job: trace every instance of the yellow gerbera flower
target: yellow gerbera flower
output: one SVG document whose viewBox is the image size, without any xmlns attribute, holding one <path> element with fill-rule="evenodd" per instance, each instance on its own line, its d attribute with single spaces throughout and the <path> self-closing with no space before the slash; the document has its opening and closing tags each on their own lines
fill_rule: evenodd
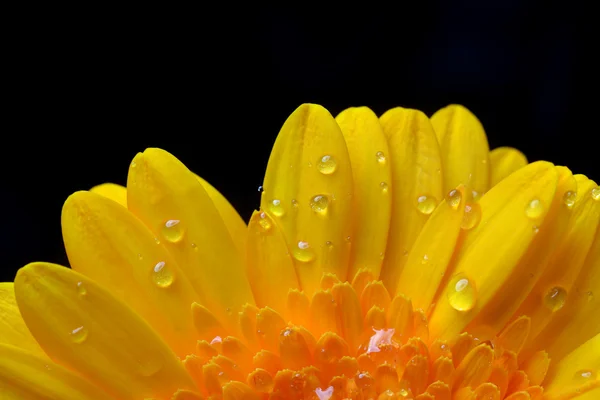
<svg viewBox="0 0 600 400">
<path fill-rule="evenodd" d="M 490 152 L 481 123 L 465 107 L 450 105 L 428 118 L 417 110 L 394 108 L 379 118 L 366 107 L 346 109 L 334 119 L 321 105 L 303 104 L 288 118 L 276 140 L 266 172 L 260 210 L 253 214 L 247 226 L 220 193 L 164 150 L 149 149 L 133 158 L 126 187 L 107 184 L 71 195 L 65 203 L 62 215 L 63 238 L 72 269 L 37 261 L 19 270 L 14 283 L 0 283 L 0 398 L 5 399 L 370 399 L 587 399 L 600 399 L 600 320 L 598 316 L 600 292 L 600 190 L 593 181 L 547 162 L 529 163 L 519 151 L 503 147 Z"/>
</svg>

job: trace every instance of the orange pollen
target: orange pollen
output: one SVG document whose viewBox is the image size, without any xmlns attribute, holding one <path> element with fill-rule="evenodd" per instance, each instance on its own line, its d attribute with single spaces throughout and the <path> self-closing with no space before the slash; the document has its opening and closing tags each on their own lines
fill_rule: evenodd
<svg viewBox="0 0 600 400">
<path fill-rule="evenodd" d="M 513 400 L 542 399 L 542 386 L 550 361 L 546 353 L 519 354 L 529 331 L 530 319 L 525 316 L 515 319 L 497 336 L 484 342 L 465 331 L 449 342 L 430 340 L 426 312 L 413 308 L 411 300 L 400 294 L 392 299 L 383 283 L 374 279 L 369 270 L 359 270 L 351 284 L 340 282 L 334 274 L 324 274 L 320 289 L 309 299 L 304 292 L 290 290 L 285 305 L 259 308 L 247 304 L 239 314 L 239 326 L 225 328 L 203 305 L 192 305 L 194 322 L 200 336 L 195 354 L 187 356 L 183 363 L 205 397 L 212 398 L 235 399 L 416 399 L 449 400 L 453 399 L 492 400 L 508 399 Z"/>
</svg>

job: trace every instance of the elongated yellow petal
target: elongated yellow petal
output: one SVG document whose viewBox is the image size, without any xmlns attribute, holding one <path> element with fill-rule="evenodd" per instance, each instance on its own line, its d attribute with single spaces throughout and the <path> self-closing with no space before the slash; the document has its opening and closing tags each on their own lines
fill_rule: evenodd
<svg viewBox="0 0 600 400">
<path fill-rule="evenodd" d="M 490 187 L 494 186 L 499 182 L 517 170 L 525 166 L 528 162 L 526 156 L 518 150 L 510 147 L 500 147 L 491 151 L 489 155 L 490 163 Z"/>
<path fill-rule="evenodd" d="M 428 118 L 420 111 L 398 107 L 387 111 L 380 119 L 389 147 L 392 175 L 392 208 L 387 248 L 381 274 L 381 278 L 390 292 L 394 293 L 407 256 L 427 219 L 442 198 L 442 169 L 439 148 L 433 128 Z"/>
<path fill-rule="evenodd" d="M 599 375 L 600 359 L 600 333 L 599 333 L 575 349 L 559 362 L 550 366 L 550 370 L 544 384 L 544 399 L 555 400 L 555 399 L 572 398 L 579 394 L 583 394 L 588 391 L 600 388 L 600 379 Z M 564 396 L 571 393 L 570 397 Z"/>
<path fill-rule="evenodd" d="M 14 292 L 14 284 L 11 282 L 2 282 L 0 285 L 0 344 L 6 344 L 21 348 L 30 352 L 39 357 L 48 358 L 43 351 L 32 336 L 22 318 L 17 305 Z"/>
<path fill-rule="evenodd" d="M 450 105 L 432 114 L 431 122 L 436 133 L 440 147 L 442 162 L 444 185 L 444 191 L 447 192 L 462 184 L 481 195 L 489 189 L 489 148 L 485 132 L 479 120 L 466 107 L 459 105 Z"/>
<path fill-rule="evenodd" d="M 245 222 L 231 204 L 220 192 L 204 179 L 198 176 L 198 179 L 209 196 L 222 218 L 224 223 L 232 238 L 235 245 L 238 250 L 239 254 L 245 254 L 245 245 L 247 233 L 247 227 Z"/>
<path fill-rule="evenodd" d="M 67 268 L 47 263 L 33 263 L 19 270 L 15 282 L 16 299 L 24 319 L 33 336 L 52 359 L 84 376 L 119 399 L 136 399 L 150 397 L 168 398 L 178 389 L 192 389 L 194 385 L 176 356 L 150 327 L 135 313 L 100 286 L 85 276 Z M 84 293 L 80 290 L 82 286 L 87 289 Z"/>
<path fill-rule="evenodd" d="M 352 174 L 349 156 L 342 133 L 332 116 L 321 105 L 303 104 L 291 114 L 282 127 L 274 145 L 268 164 L 264 182 L 264 190 L 261 201 L 261 208 L 277 219 L 282 229 L 295 262 L 303 290 L 310 296 L 317 290 L 323 272 L 333 273 L 343 281 L 347 276 L 352 228 L 351 208 L 353 203 Z"/>
<path fill-rule="evenodd" d="M 383 258 L 385 254 L 391 210 L 392 187 L 388 145 L 378 118 L 369 108 L 365 107 L 347 109 L 337 116 L 336 120 L 343 134 L 348 150 L 352 167 L 354 189 L 355 193 L 353 211 L 355 222 L 351 251 L 349 278 L 353 277 L 360 268 L 366 268 L 372 271 L 374 276 L 378 278 Z"/>
<path fill-rule="evenodd" d="M 173 256 L 201 297 L 204 303 L 216 316 L 233 329 L 237 328 L 238 313 L 243 305 L 254 301 L 243 263 L 242 255 L 238 254 L 236 247 L 219 213 L 208 195 L 196 177 L 176 158 L 163 150 L 151 148 L 136 156 L 130 167 L 128 179 L 128 208 L 143 221 Z"/>
<path fill-rule="evenodd" d="M 557 189 L 544 223 L 534 228 L 539 229 L 525 255 L 521 258 L 517 267 L 515 267 L 502 287 L 468 326 L 468 331 L 476 333 L 480 336 L 482 330 L 489 334 L 499 332 L 513 316 L 520 316 L 517 310 L 531 291 L 548 264 L 553 254 L 552 249 L 557 248 L 563 239 L 572 214 L 572 209 L 564 199 L 570 199 L 571 193 L 575 193 L 577 184 L 570 170 L 564 167 L 555 167 L 558 174 Z"/>
<path fill-rule="evenodd" d="M 126 188 L 120 185 L 112 183 L 104 183 L 91 188 L 90 191 L 108 198 L 120 204 L 125 207 L 127 207 L 127 192 Z"/>
<path fill-rule="evenodd" d="M 398 282 L 397 292 L 411 298 L 415 308 L 420 308 L 427 311 L 432 301 L 453 254 L 460 231 L 463 218 L 466 199 L 465 189 L 462 184 L 458 189 L 451 191 L 433 213 L 423 228 L 409 255 Z"/>
<path fill-rule="evenodd" d="M 40 357 L 21 349 L 5 344 L 0 344 L 0 397 L 4 400 L 42 399 L 79 400 L 108 400 L 113 398 L 87 381 L 65 368 L 50 361 L 45 357 Z"/>
<path fill-rule="evenodd" d="M 156 244 L 153 233 L 138 219 L 126 209 L 104 197 L 93 193 L 81 191 L 71 195 L 64 204 L 62 214 L 62 224 L 63 238 L 70 263 L 73 269 L 93 279 L 114 293 L 147 321 L 181 358 L 193 352 L 196 342 L 195 332 L 189 313 L 189 308 L 194 301 L 198 301 L 198 296 L 191 285 L 170 254 L 163 246 Z"/>
<path fill-rule="evenodd" d="M 276 221 L 265 211 L 255 212 L 254 212 L 250 220 L 248 228 L 247 251 L 247 262 L 248 274 L 256 302 L 259 307 L 271 306 L 282 315 L 287 315 L 286 303 L 282 300 L 287 298 L 290 289 L 300 289 L 294 265 L 289 253 L 284 237 Z"/>
<path fill-rule="evenodd" d="M 532 328 L 529 342 L 538 342 L 537 336 L 559 310 L 563 308 L 566 302 L 570 300 L 572 293 L 572 287 L 583 266 L 585 259 L 594 239 L 600 219 L 600 202 L 593 199 L 591 192 L 596 186 L 593 182 L 586 179 L 585 181 L 578 181 L 578 198 L 573 207 L 573 212 L 564 237 L 545 270 L 528 297 L 517 311 L 518 315 L 529 315 L 532 320 Z"/>
<path fill-rule="evenodd" d="M 552 164 L 545 162 L 536 162 L 516 172 L 486 193 L 479 202 L 482 214 L 481 221 L 477 226 L 467 232 L 463 245 L 456 257 L 456 265 L 439 296 L 429 324 L 431 337 L 450 340 L 462 330 L 493 297 L 512 272 L 536 235 L 536 227 L 543 223 L 556 190 L 558 176 L 556 170 Z"/>
</svg>

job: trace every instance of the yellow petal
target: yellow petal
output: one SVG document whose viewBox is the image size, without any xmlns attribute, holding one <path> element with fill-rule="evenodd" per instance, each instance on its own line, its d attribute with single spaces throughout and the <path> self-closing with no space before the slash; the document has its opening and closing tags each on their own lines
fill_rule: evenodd
<svg viewBox="0 0 600 400">
<path fill-rule="evenodd" d="M 239 255 L 230 234 L 212 201 L 196 177 L 176 158 L 163 150 L 151 148 L 135 157 L 130 167 L 128 179 L 128 208 L 143 221 L 173 256 L 201 297 L 204 304 L 230 327 L 235 330 L 238 326 L 238 313 L 243 305 L 254 301 L 243 263 L 243 255 Z M 169 231 L 168 224 L 172 221 L 178 221 L 174 231 Z"/>
<path fill-rule="evenodd" d="M 555 193 L 558 179 L 556 170 L 552 164 L 545 162 L 536 162 L 518 171 L 487 192 L 480 201 L 482 215 L 480 224 L 468 231 L 462 247 L 456 256 L 456 264 L 446 285 L 439 295 L 429 325 L 432 338 L 450 340 L 462 331 L 465 327 L 483 307 L 487 305 L 512 272 L 536 235 L 535 227 L 542 225 Z"/>
<path fill-rule="evenodd" d="M 485 193 L 489 187 L 489 148 L 485 132 L 479 120 L 466 107 L 459 105 L 450 105 L 437 111 L 431 118 L 431 123 L 436 133 L 440 147 L 442 162 L 444 185 L 444 192 L 448 192 L 461 184 L 465 185 L 479 194 Z"/>
<path fill-rule="evenodd" d="M 93 281 L 70 269 L 48 263 L 33 263 L 19 270 L 15 280 L 15 293 L 19 308 L 29 329 L 44 351 L 53 359 L 68 368 L 77 371 L 114 396 L 123 399 L 135 399 L 154 396 L 161 397 L 171 396 L 177 389 L 192 389 L 194 385 L 177 357 L 148 325 L 134 312 Z M 80 281 L 86 289 L 85 295 L 81 293 L 78 286 Z"/>
<path fill-rule="evenodd" d="M 553 360 L 558 361 L 579 345 L 600 332 L 600 318 L 598 318 L 598 310 L 600 306 L 600 229 L 597 229 L 596 234 L 579 275 L 567 297 L 564 307 L 557 311 L 550 322 L 534 341 L 534 347 L 546 349 L 550 354 Z"/>
<path fill-rule="evenodd" d="M 551 400 L 565 398 L 565 394 L 572 394 L 574 398 L 576 394 L 583 394 L 590 390 L 600 388 L 600 333 L 578 347 L 556 364 L 551 364 L 549 373 L 544 383 L 545 398 Z"/>
<path fill-rule="evenodd" d="M 387 249 L 381 273 L 381 278 L 390 292 L 395 293 L 397 283 L 408 254 L 430 214 L 442 198 L 442 169 L 439 147 L 433 128 L 428 118 L 420 111 L 398 107 L 387 111 L 380 119 L 389 147 L 392 176 L 392 207 Z"/>
<path fill-rule="evenodd" d="M 32 399 L 90 400 L 111 399 L 108 395 L 87 381 L 65 368 L 50 361 L 44 357 L 39 357 L 22 349 L 0 343 L 0 396 L 3 400 Z"/>
<path fill-rule="evenodd" d="M 576 191 L 576 182 L 570 170 L 564 167 L 555 167 L 558 177 L 557 188 L 544 223 L 533 228 L 539 230 L 525 254 L 519 261 L 518 265 L 512 270 L 511 274 L 491 301 L 483 308 L 469 325 L 467 330 L 480 335 L 482 329 L 492 334 L 500 331 L 509 321 L 515 315 L 519 316 L 524 314 L 516 311 L 531 291 L 535 284 L 550 261 L 553 252 L 548 250 L 557 248 L 562 241 L 573 210 L 566 206 L 564 200 L 567 193 Z"/>
<path fill-rule="evenodd" d="M 82 191 L 71 195 L 63 205 L 62 218 L 63 239 L 70 263 L 73 269 L 87 276 L 107 288 L 119 298 L 131 307 L 151 325 L 181 358 L 193 352 L 196 341 L 195 333 L 189 313 L 189 306 L 199 298 L 193 288 L 172 257 L 165 249 L 154 241 L 154 234 L 139 220 L 126 209 L 100 195 Z M 86 291 L 83 285 L 79 290 Z"/>
<path fill-rule="evenodd" d="M 355 224 L 351 250 L 349 279 L 353 277 L 360 267 L 370 269 L 375 277 L 379 276 L 386 247 L 391 210 L 392 184 L 388 145 L 377 116 L 368 107 L 348 108 L 337 116 L 336 120 L 343 134 L 348 150 L 352 167 L 354 190 L 357 195 L 354 198 L 354 212 Z"/>
<path fill-rule="evenodd" d="M 268 164 L 264 182 L 264 190 L 261 201 L 261 208 L 277 219 L 282 229 L 295 262 L 302 287 L 309 297 L 317 290 L 323 272 L 331 272 L 346 281 L 352 228 L 352 174 L 348 152 L 340 129 L 328 111 L 319 105 L 303 104 L 291 114 L 282 127 L 274 145 Z"/>
<path fill-rule="evenodd" d="M 397 293 L 401 293 L 412 299 L 414 307 L 427 311 L 433 299 L 454 251 L 461 228 L 466 199 L 465 188 L 461 185 L 458 189 L 451 191 L 442 202 L 434 211 L 422 230 L 409 254 L 408 259 L 398 281 Z"/>
<path fill-rule="evenodd" d="M 120 185 L 112 183 L 104 183 L 91 188 L 90 191 L 108 198 L 116 202 L 125 207 L 127 207 L 127 192 L 126 188 Z"/>
<path fill-rule="evenodd" d="M 201 177 L 197 176 L 198 179 L 215 206 L 232 238 L 235 245 L 238 250 L 239 254 L 245 254 L 245 245 L 247 233 L 247 225 L 235 209 L 221 193 L 209 183 Z"/>
<path fill-rule="evenodd" d="M 14 291 L 14 284 L 11 282 L 2 282 L 0 285 L 0 343 L 14 346 L 26 350 L 39 357 L 47 359 L 46 355 L 37 343 L 29 331 L 22 318 L 16 302 Z"/>
<path fill-rule="evenodd" d="M 491 151 L 489 155 L 490 163 L 490 187 L 494 186 L 499 182 L 517 170 L 525 166 L 528 162 L 526 156 L 518 150 L 510 147 L 500 147 Z"/>
<path fill-rule="evenodd" d="M 545 270 L 528 297 L 516 313 L 520 315 L 528 315 L 532 321 L 532 327 L 529 343 L 541 344 L 542 336 L 538 335 L 541 331 L 550 321 L 573 297 L 572 287 L 583 266 L 586 257 L 594 239 L 600 219 L 600 201 L 594 200 L 591 194 L 592 189 L 597 186 L 587 179 L 578 183 L 578 199 L 573 207 L 571 218 L 564 237 Z M 596 332 L 586 330 L 586 335 L 592 335 Z M 555 331 L 549 334 L 555 336 Z M 580 335 L 579 339 L 585 339 Z"/>
<path fill-rule="evenodd" d="M 282 315 L 287 315 L 286 303 L 282 300 L 287 298 L 289 289 L 299 289 L 296 272 L 283 235 L 276 221 L 265 211 L 257 212 L 255 211 L 250 220 L 248 228 L 247 251 L 247 270 L 256 302 L 259 307 L 271 306 Z"/>
</svg>

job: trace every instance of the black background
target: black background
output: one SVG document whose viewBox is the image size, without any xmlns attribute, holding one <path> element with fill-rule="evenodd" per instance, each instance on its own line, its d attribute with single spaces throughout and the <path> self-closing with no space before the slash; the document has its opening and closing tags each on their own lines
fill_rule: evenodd
<svg viewBox="0 0 600 400">
<path fill-rule="evenodd" d="M 596 106 L 584 94 L 596 76 L 587 70 L 594 53 L 584 46 L 584 26 L 581 9 L 548 2 L 397 2 L 384 8 L 365 3 L 347 4 L 341 9 L 303 4 L 293 8 L 260 8 L 230 4 L 187 10 L 142 7 L 138 9 L 28 10 L 18 14 L 6 40 L 2 58 L 4 106 L 0 194 L 2 213 L 0 278 L 11 281 L 17 268 L 31 261 L 67 262 L 61 240 L 60 213 L 63 202 L 70 193 L 108 181 L 125 184 L 128 166 L 135 153 L 151 146 L 168 150 L 222 191 L 246 220 L 259 201 L 258 191 L 273 142 L 285 118 L 302 102 L 322 103 L 333 115 L 350 106 L 369 105 L 378 115 L 395 106 L 418 108 L 429 114 L 450 103 L 463 103 L 478 116 L 486 128 L 491 148 L 507 145 L 520 148 L 532 160 L 546 159 L 599 180 L 597 130 L 589 121 Z"/>
</svg>

